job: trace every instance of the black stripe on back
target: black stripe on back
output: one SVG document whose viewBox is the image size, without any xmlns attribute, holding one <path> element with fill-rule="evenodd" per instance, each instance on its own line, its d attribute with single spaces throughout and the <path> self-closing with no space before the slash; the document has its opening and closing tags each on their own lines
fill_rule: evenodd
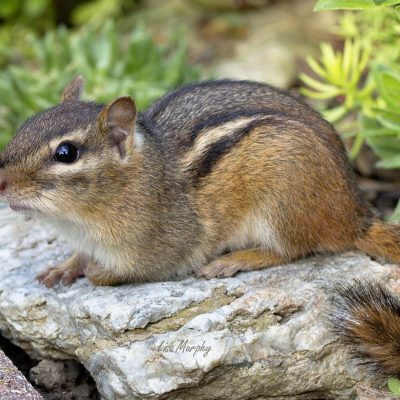
<svg viewBox="0 0 400 400">
<path fill-rule="evenodd" d="M 265 124 L 266 120 L 262 119 L 263 120 L 256 120 L 251 122 L 247 125 L 211 144 L 204 150 L 203 156 L 199 159 L 190 167 L 189 171 L 192 175 L 193 183 L 196 187 L 200 183 L 201 179 L 211 173 L 214 167 L 226 154 L 249 134 L 255 128 Z"/>
<path fill-rule="evenodd" d="M 276 110 L 264 108 L 259 109 L 253 109 L 245 110 L 243 109 L 228 113 L 222 113 L 210 116 L 210 117 L 200 121 L 192 128 L 190 133 L 192 145 L 197 136 L 200 132 L 206 128 L 213 128 L 227 123 L 236 121 L 242 118 L 246 117 L 276 115 L 282 115 Z"/>
</svg>

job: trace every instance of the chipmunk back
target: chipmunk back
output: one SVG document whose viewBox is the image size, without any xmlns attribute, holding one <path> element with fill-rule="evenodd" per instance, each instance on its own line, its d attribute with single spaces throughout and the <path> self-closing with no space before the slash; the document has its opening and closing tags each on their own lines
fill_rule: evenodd
<svg viewBox="0 0 400 400">
<path fill-rule="evenodd" d="M 76 252 L 68 261 L 41 274 L 38 278 L 50 287 L 59 281 L 69 283 L 84 273 L 94 284 L 108 285 L 135 281 L 160 280 L 186 276 L 193 272 L 203 277 L 230 276 L 237 272 L 282 264 L 316 252 L 338 252 L 350 249 L 357 249 L 400 262 L 400 228 L 379 221 L 363 198 L 357 186 L 342 144 L 335 130 L 299 98 L 261 83 L 225 80 L 196 83 L 167 94 L 142 113 L 137 114 L 134 102 L 130 97 L 121 97 L 106 105 L 80 101 L 84 80 L 77 76 L 64 90 L 61 104 L 33 117 L 24 124 L 1 155 L 0 194 L 14 209 L 39 216 L 54 225 L 69 241 Z"/>
</svg>

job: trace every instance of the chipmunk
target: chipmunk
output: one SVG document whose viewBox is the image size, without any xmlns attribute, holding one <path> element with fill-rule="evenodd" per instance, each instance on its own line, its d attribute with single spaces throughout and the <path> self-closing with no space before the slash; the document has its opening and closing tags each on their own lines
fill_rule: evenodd
<svg viewBox="0 0 400 400">
<path fill-rule="evenodd" d="M 129 282 L 155 281 L 180 278 L 194 272 L 201 278 L 228 277 L 239 271 L 248 271 L 287 263 L 314 253 L 339 252 L 356 249 L 400 263 L 400 227 L 382 222 L 374 214 L 360 192 L 340 138 L 333 127 L 299 98 L 265 84 L 246 81 L 218 80 L 190 84 L 165 95 L 143 112 L 138 113 L 132 97 L 119 97 L 107 105 L 80 100 L 84 84 L 83 77 L 77 76 L 67 85 L 61 97 L 61 103 L 30 118 L 21 126 L 0 157 L 0 197 L 14 210 L 37 216 L 53 225 L 76 251 L 67 261 L 40 274 L 37 278 L 49 287 L 60 281 L 66 285 L 85 274 L 94 285 L 114 285 Z"/>
<path fill-rule="evenodd" d="M 400 377 L 400 298 L 391 292 L 379 282 L 368 280 L 354 280 L 354 282 L 338 284 L 331 297 L 332 308 L 329 312 L 333 330 L 343 343 L 350 346 L 352 357 L 361 364 L 366 365 L 375 373 Z"/>
</svg>

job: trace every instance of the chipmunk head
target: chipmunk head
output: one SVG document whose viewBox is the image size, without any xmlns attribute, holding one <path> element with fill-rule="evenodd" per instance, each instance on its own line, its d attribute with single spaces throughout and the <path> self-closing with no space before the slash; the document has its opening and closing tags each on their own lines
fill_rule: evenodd
<svg viewBox="0 0 400 400">
<path fill-rule="evenodd" d="M 136 107 L 132 97 L 121 97 L 107 105 L 81 101 L 80 97 L 84 84 L 83 78 L 77 75 L 65 88 L 62 94 L 60 104 L 30 118 L 21 126 L 6 148 L 0 155 L 0 200 L 8 203 L 12 209 L 19 211 L 35 212 L 53 217 L 65 216 L 79 218 L 88 213 L 93 212 L 102 200 L 106 201 L 116 180 L 122 180 L 121 167 L 128 165 L 137 152 L 135 137 Z"/>
</svg>

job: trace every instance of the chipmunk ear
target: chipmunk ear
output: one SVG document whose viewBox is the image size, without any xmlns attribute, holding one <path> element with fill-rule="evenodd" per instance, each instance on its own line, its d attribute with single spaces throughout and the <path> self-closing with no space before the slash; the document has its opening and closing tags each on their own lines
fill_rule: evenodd
<svg viewBox="0 0 400 400">
<path fill-rule="evenodd" d="M 116 146 L 122 159 L 125 156 L 128 149 L 133 147 L 136 119 L 136 107 L 135 102 L 131 96 L 119 97 L 103 109 L 99 117 L 100 127 L 108 136 L 109 141 L 112 146 Z"/>
<path fill-rule="evenodd" d="M 79 101 L 84 87 L 84 80 L 82 76 L 81 75 L 77 75 L 66 85 L 62 93 L 61 98 L 61 103 L 63 103 L 67 101 Z"/>
</svg>

